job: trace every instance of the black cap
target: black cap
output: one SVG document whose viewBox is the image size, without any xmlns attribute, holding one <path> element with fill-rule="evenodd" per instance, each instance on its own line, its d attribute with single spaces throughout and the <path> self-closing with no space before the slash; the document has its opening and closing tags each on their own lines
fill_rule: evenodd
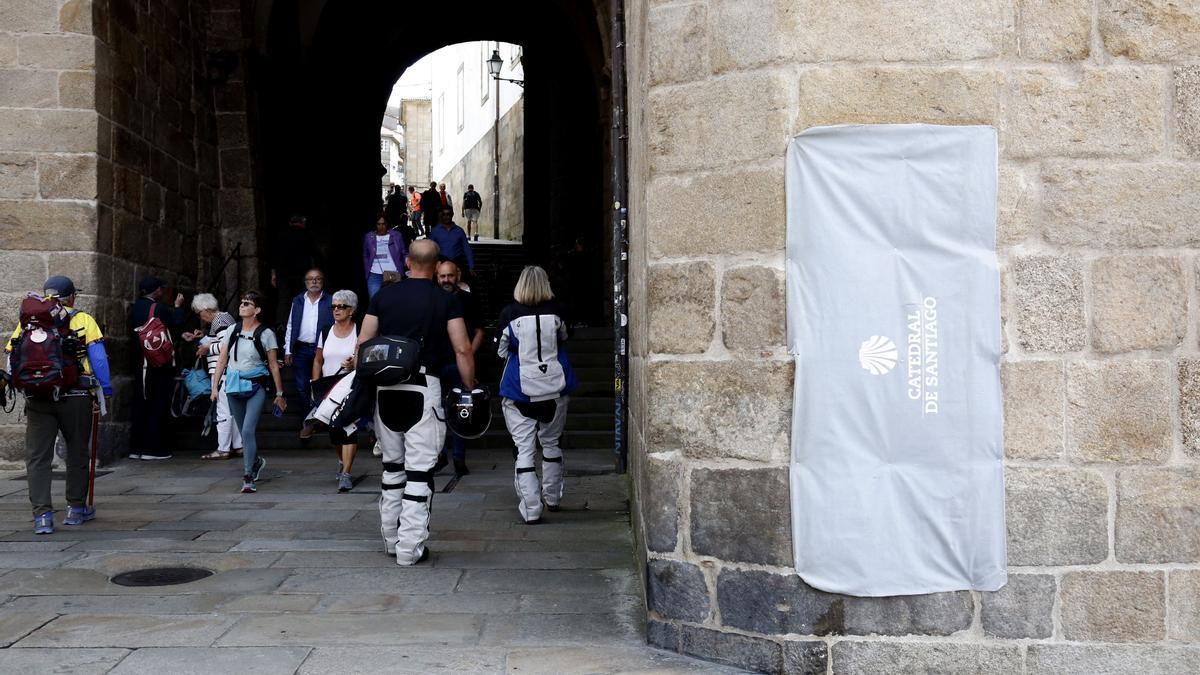
<svg viewBox="0 0 1200 675">
<path fill-rule="evenodd" d="M 161 279 L 155 276 L 146 276 L 141 281 L 138 286 L 140 294 L 146 295 L 166 285 L 165 282 Z"/>
<path fill-rule="evenodd" d="M 57 275 L 47 279 L 43 286 L 43 294 L 47 296 L 67 297 L 78 292 L 71 279 L 65 276 Z"/>
</svg>

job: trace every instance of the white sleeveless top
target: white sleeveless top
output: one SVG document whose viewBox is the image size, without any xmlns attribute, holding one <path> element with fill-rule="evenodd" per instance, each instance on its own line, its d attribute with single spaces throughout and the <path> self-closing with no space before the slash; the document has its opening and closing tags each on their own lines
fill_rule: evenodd
<svg viewBox="0 0 1200 675">
<path fill-rule="evenodd" d="M 340 339 L 335 332 L 335 328 L 330 328 L 327 341 L 319 335 L 319 342 L 317 346 L 323 350 L 322 376 L 328 376 L 336 374 L 340 370 L 342 362 L 354 354 L 357 341 L 357 327 L 353 326 L 349 336 Z"/>
</svg>

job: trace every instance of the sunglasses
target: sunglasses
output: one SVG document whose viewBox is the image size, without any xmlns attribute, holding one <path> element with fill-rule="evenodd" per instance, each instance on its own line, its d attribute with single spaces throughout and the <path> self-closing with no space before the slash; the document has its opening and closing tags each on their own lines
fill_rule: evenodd
<svg viewBox="0 0 1200 675">
<path fill-rule="evenodd" d="M 239 306 L 256 306 L 254 302 L 246 300 L 244 300 L 239 303 Z"/>
<path fill-rule="evenodd" d="M 338 310 L 345 310 L 354 308 L 353 306 L 344 304 L 333 304 L 331 309 Z"/>
<path fill-rule="evenodd" d="M 306 277 L 305 280 L 307 282 L 316 282 L 323 281 L 323 277 Z"/>
</svg>

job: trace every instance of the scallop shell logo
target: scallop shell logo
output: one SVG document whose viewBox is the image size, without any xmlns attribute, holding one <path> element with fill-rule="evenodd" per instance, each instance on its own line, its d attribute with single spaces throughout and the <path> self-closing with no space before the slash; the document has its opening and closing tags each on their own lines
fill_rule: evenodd
<svg viewBox="0 0 1200 675">
<path fill-rule="evenodd" d="M 888 373 L 895 367 L 898 357 L 897 347 L 891 339 L 883 336 L 873 336 L 861 344 L 859 351 L 859 358 L 861 366 L 873 375 L 882 375 Z"/>
</svg>

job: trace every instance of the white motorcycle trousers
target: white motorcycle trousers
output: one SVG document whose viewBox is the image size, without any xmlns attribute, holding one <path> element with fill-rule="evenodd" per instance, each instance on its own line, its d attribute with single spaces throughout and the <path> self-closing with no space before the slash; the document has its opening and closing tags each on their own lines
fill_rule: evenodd
<svg viewBox="0 0 1200 675">
<path fill-rule="evenodd" d="M 424 552 L 424 544 L 429 535 L 429 524 L 433 490 L 433 467 L 443 445 L 446 431 L 441 410 L 441 387 L 438 378 L 423 374 L 416 374 L 406 383 L 378 387 L 375 416 L 375 432 L 382 452 L 383 470 L 380 502 L 381 529 L 387 553 L 395 553 L 398 565 L 414 565 Z"/>
<path fill-rule="evenodd" d="M 519 403 L 507 398 L 503 400 L 502 409 L 506 425 L 517 449 L 514 478 L 519 513 L 526 522 L 535 521 L 541 517 L 543 499 L 548 506 L 558 506 L 562 498 L 564 473 L 563 454 L 559 444 L 566 420 L 569 397 L 564 395 L 550 401 L 528 404 Z M 536 454 L 538 441 L 542 448 L 542 474 L 540 485 L 536 471 Z"/>
</svg>

